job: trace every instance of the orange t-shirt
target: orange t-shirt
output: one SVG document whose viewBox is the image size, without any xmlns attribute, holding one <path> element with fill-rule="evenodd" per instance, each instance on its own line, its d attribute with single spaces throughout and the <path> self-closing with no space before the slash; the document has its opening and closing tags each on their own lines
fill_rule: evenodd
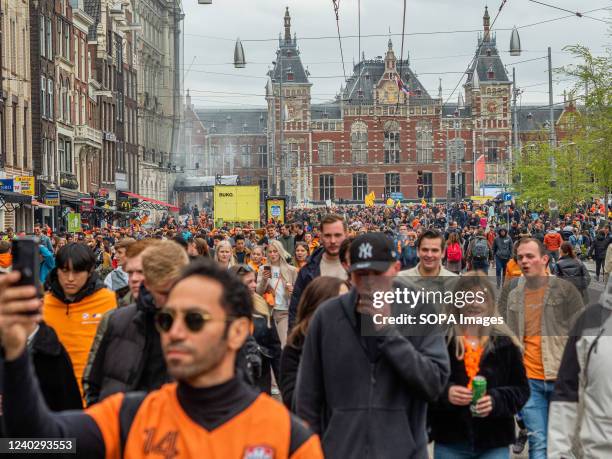
<svg viewBox="0 0 612 459">
<path fill-rule="evenodd" d="M 534 290 L 525 288 L 525 296 L 524 300 L 525 314 L 525 325 L 524 344 L 525 348 L 524 357 L 524 364 L 526 369 L 527 377 L 531 379 L 546 380 L 542 358 L 542 323 L 543 301 L 547 286 L 542 287 Z"/>
<path fill-rule="evenodd" d="M 180 406 L 176 393 L 177 383 L 170 383 L 151 393 L 144 399 L 133 420 L 127 436 L 123 457 L 127 459 L 148 457 L 155 458 L 170 457 L 175 459 L 208 458 L 261 458 L 322 459 L 323 454 L 318 436 L 313 434 L 290 455 L 291 427 L 290 413 L 284 406 L 265 394 L 260 394 L 251 405 L 223 424 L 210 431 L 201 426 L 191 419 Z M 120 450 L 119 413 L 124 394 L 115 394 L 86 410 L 87 414 L 93 418 L 102 433 L 107 459 L 120 459 Z"/>
</svg>

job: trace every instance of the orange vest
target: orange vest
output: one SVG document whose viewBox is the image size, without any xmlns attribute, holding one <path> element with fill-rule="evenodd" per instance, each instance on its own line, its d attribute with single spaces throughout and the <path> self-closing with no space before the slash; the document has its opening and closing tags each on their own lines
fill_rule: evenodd
<svg viewBox="0 0 612 459">
<path fill-rule="evenodd" d="M 198 459 L 202 458 L 271 459 L 289 458 L 291 430 L 290 414 L 284 406 L 265 394 L 260 394 L 252 404 L 233 418 L 211 431 L 205 429 L 189 418 L 179 404 L 176 393 L 177 383 L 170 383 L 149 394 L 142 403 L 133 420 L 126 441 L 123 458 L 127 459 L 146 458 Z M 115 394 L 88 409 L 86 413 L 92 417 L 100 429 L 105 445 L 106 459 L 120 459 L 119 413 L 124 394 Z M 312 435 L 291 457 L 291 459 L 317 459 L 324 458 L 317 435 Z"/>
<path fill-rule="evenodd" d="M 55 330 L 61 343 L 63 344 L 71 359 L 75 376 L 82 395 L 83 394 L 82 381 L 83 372 L 86 365 L 89 353 L 100 321 L 104 313 L 111 309 L 116 308 L 116 294 L 104 287 L 79 302 L 68 305 L 62 302 L 49 292 L 44 296 L 43 317 L 45 322 Z"/>
</svg>

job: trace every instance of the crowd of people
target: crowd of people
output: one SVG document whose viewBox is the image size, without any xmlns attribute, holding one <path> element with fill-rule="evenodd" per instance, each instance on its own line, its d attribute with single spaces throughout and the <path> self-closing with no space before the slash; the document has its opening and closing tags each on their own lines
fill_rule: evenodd
<svg viewBox="0 0 612 459">
<path fill-rule="evenodd" d="M 606 208 L 597 202 L 581 205 L 567 216 L 470 202 L 452 206 L 430 205 L 379 207 L 344 206 L 332 209 L 289 209 L 285 223 L 268 222 L 258 229 L 248 225 L 226 225 L 216 229 L 207 214 L 197 210 L 180 221 L 167 215 L 154 227 L 104 228 L 73 234 L 36 224 L 34 231 L 40 252 L 38 285 L 20 285 L 20 273 L 12 269 L 12 244 L 24 234 L 0 233 L 0 401 L 0 434 L 15 438 L 75 438 L 78 457 L 144 457 L 152 453 L 163 457 L 310 458 L 427 458 L 507 458 L 529 446 L 529 458 L 612 457 L 612 364 L 606 352 L 612 344 L 612 283 L 606 283 L 612 268 L 612 236 Z M 422 333 L 387 321 L 381 325 L 372 317 L 393 315 L 395 305 L 373 306 L 373 290 L 388 291 L 396 287 L 482 294 L 483 302 L 469 302 L 460 313 L 471 318 L 500 317 L 504 320 L 489 326 L 478 320 L 448 324 L 441 331 Z M 590 257 L 595 263 L 595 280 L 585 264 Z"/>
</svg>

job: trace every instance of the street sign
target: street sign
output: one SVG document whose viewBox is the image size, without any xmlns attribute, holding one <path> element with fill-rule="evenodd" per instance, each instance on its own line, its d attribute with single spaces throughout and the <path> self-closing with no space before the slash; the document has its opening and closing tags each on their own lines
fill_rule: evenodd
<svg viewBox="0 0 612 459">
<path fill-rule="evenodd" d="M 75 233 L 80 232 L 82 231 L 81 220 L 81 215 L 78 213 L 71 213 L 67 215 L 68 227 L 68 232 Z"/>
<path fill-rule="evenodd" d="M 394 193 L 390 193 L 390 198 L 394 200 L 400 200 L 404 199 L 403 193 L 399 192 L 392 192 Z"/>
<path fill-rule="evenodd" d="M 60 192 L 58 191 L 47 191 L 44 197 L 44 203 L 49 206 L 59 206 L 60 204 Z"/>
<path fill-rule="evenodd" d="M 35 180 L 33 176 L 19 176 L 14 178 L 14 184 L 13 182 L 14 191 L 26 195 L 33 196 L 35 187 Z"/>
<path fill-rule="evenodd" d="M 512 194 L 510 193 L 504 193 L 503 198 L 504 201 L 512 201 Z"/>
<path fill-rule="evenodd" d="M 0 179 L 0 191 L 8 191 L 12 192 L 13 190 L 13 179 Z"/>
<path fill-rule="evenodd" d="M 81 211 L 84 212 L 90 212 L 93 208 L 95 204 L 95 202 L 94 198 L 82 198 L 80 199 L 81 205 Z"/>
</svg>

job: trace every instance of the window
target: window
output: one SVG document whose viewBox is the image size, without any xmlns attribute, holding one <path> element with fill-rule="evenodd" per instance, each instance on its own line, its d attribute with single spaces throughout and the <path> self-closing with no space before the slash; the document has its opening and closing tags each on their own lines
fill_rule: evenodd
<svg viewBox="0 0 612 459">
<path fill-rule="evenodd" d="M 242 145 L 241 148 L 241 164 L 243 168 L 250 168 L 252 164 L 252 155 L 251 157 L 252 150 L 252 146 L 250 145 Z"/>
<path fill-rule="evenodd" d="M 24 106 L 23 113 L 23 124 L 22 128 L 23 138 L 23 167 L 26 168 L 28 167 L 28 150 L 27 146 L 28 138 L 28 108 Z"/>
<path fill-rule="evenodd" d="M 258 167 L 261 168 L 268 168 L 268 164 L 267 145 L 259 145 L 258 150 Z M 266 181 L 267 183 L 267 178 Z"/>
<path fill-rule="evenodd" d="M 16 73 L 16 65 L 17 47 L 16 24 L 16 20 L 11 20 L 10 23 L 11 45 L 11 69 L 12 73 Z"/>
<path fill-rule="evenodd" d="M 388 164 L 391 163 L 400 163 L 400 143 L 399 124 L 396 122 L 390 122 L 385 124 L 384 139 L 384 162 Z"/>
<path fill-rule="evenodd" d="M 357 173 L 352 175 L 352 199 L 355 201 L 364 201 L 366 194 L 367 194 L 368 182 L 367 174 L 363 173 Z"/>
<path fill-rule="evenodd" d="M 13 160 L 12 164 L 14 167 L 18 167 L 18 155 L 17 150 L 18 152 L 17 143 L 17 113 L 18 107 L 16 102 L 12 106 L 12 117 L 11 124 L 12 130 L 11 128 L 12 134 L 12 144 Z"/>
<path fill-rule="evenodd" d="M 447 149 L 447 153 L 451 162 L 461 161 L 465 161 L 465 143 L 463 139 L 456 138 L 458 139 L 452 139 L 448 141 Z"/>
<path fill-rule="evenodd" d="M 367 145 L 368 140 L 367 125 L 363 122 L 355 122 L 351 127 L 351 148 L 352 162 L 355 164 L 363 164 L 367 163 L 367 152 L 368 154 Z"/>
<path fill-rule="evenodd" d="M 46 44 L 46 21 L 45 16 L 41 14 L 39 18 L 40 26 L 40 34 L 39 38 L 40 44 L 40 49 L 41 55 L 42 57 L 46 57 L 46 53 L 47 49 Z"/>
<path fill-rule="evenodd" d="M 53 60 L 53 50 L 52 23 L 51 18 L 46 18 L 46 41 L 47 49 L 46 58 L 50 60 Z"/>
<path fill-rule="evenodd" d="M 453 172 L 450 177 L 451 193 L 451 198 L 461 198 L 465 197 L 465 172 Z"/>
<path fill-rule="evenodd" d="M 63 37 L 62 32 L 63 28 L 61 19 L 58 16 L 56 23 L 57 45 L 57 53 L 61 56 L 63 56 Z"/>
<path fill-rule="evenodd" d="M 498 158 L 498 142 L 499 141 L 490 139 L 488 140 L 487 141 L 487 152 L 486 161 L 489 162 L 497 162 Z"/>
<path fill-rule="evenodd" d="M 71 55 L 70 54 L 70 28 L 69 24 L 65 23 L 63 23 L 63 30 L 64 40 L 63 51 L 63 55 L 66 59 L 70 59 Z"/>
<path fill-rule="evenodd" d="M 43 118 L 47 118 L 47 109 L 46 105 L 47 101 L 46 93 L 47 85 L 46 78 L 43 76 L 41 76 L 41 108 L 40 113 Z"/>
<path fill-rule="evenodd" d="M 319 192 L 320 200 L 324 201 L 327 200 L 334 200 L 334 176 L 330 174 L 323 174 L 325 175 L 320 175 L 319 180 Z"/>
<path fill-rule="evenodd" d="M 418 198 L 431 198 L 433 193 L 432 186 L 433 188 L 432 176 L 432 172 L 424 172 L 419 170 L 417 174 L 417 186 Z"/>
<path fill-rule="evenodd" d="M 422 163 L 431 163 L 433 160 L 433 139 L 432 126 L 431 121 L 421 120 L 417 122 L 416 131 L 417 162 Z"/>
<path fill-rule="evenodd" d="M 61 137 L 58 140 L 58 150 L 59 164 L 60 172 L 64 172 L 68 173 L 71 172 L 71 167 L 69 166 L 68 153 L 68 149 L 69 141 Z"/>
<path fill-rule="evenodd" d="M 385 173 L 385 197 L 389 197 L 391 193 L 400 193 L 400 173 Z"/>
<path fill-rule="evenodd" d="M 47 83 L 47 102 L 46 106 L 47 112 L 47 118 L 51 120 L 53 120 L 54 116 L 54 107 L 53 84 L 53 80 L 48 78 Z"/>
<path fill-rule="evenodd" d="M 318 143 L 319 164 L 324 165 L 330 165 L 334 163 L 334 146 L 333 142 L 323 141 Z"/>
</svg>

